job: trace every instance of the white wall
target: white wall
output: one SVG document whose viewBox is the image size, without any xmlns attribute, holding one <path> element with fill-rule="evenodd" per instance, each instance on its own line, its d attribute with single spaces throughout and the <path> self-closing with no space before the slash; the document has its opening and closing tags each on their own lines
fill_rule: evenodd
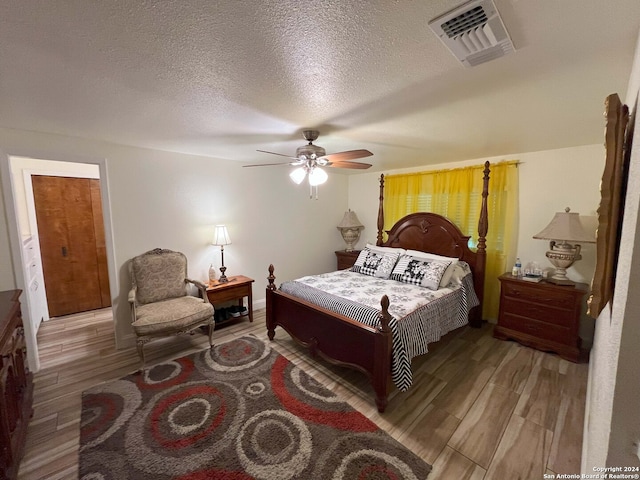
<svg viewBox="0 0 640 480">
<path fill-rule="evenodd" d="M 16 281 L 14 272 L 13 261 L 10 248 L 9 233 L 5 208 L 4 196 L 0 194 L 0 291 L 2 291 L 16 288 Z M 19 264 L 17 268 L 21 268 Z"/>
<path fill-rule="evenodd" d="M 225 250 L 226 275 L 241 274 L 254 278 L 254 304 L 263 305 L 269 264 L 273 262 L 278 283 L 306 274 L 324 272 L 336 267 L 335 250 L 344 248 L 344 243 L 336 227 L 347 208 L 347 177 L 332 171 L 328 182 L 320 187 L 318 200 L 309 199 L 308 186 L 293 184 L 288 177 L 288 169 L 279 167 L 242 168 L 240 164 L 232 161 L 135 148 L 70 137 L 4 129 L 0 129 L 0 147 L 5 153 L 43 158 L 66 156 L 81 161 L 83 157 L 106 157 L 107 175 L 101 181 L 103 188 L 108 188 L 110 194 L 114 252 L 110 259 L 114 264 L 118 288 L 112 294 L 117 327 L 116 336 L 120 345 L 132 343 L 127 295 L 130 284 L 125 266 L 131 257 L 156 247 L 170 248 L 184 252 L 189 260 L 189 274 L 194 278 L 206 281 L 208 266 L 212 261 L 220 267 L 219 249 L 210 245 L 214 224 L 225 223 L 228 227 L 232 242 Z M 17 284 L 12 265 L 6 213 L 1 195 L 2 209 L 0 219 L 0 289 L 24 288 Z"/>
<path fill-rule="evenodd" d="M 513 255 L 521 258 L 523 265 L 530 261 L 537 261 L 543 268 L 552 267 L 545 255 L 549 245 L 546 241 L 532 239 L 533 235 L 543 229 L 551 220 L 554 214 L 568 206 L 574 211 L 586 216 L 595 216 L 600 199 L 599 184 L 604 164 L 604 147 L 600 145 L 584 146 L 545 151 L 513 154 L 497 157 L 477 159 L 451 164 L 430 165 L 419 168 L 389 171 L 384 174 L 391 174 L 414 171 L 424 171 L 483 164 L 487 160 L 494 163 L 506 160 L 519 160 L 519 215 L 517 248 Z M 360 248 L 367 241 L 375 244 L 379 186 L 379 173 L 370 173 L 349 177 L 349 207 L 354 210 L 365 227 L 359 243 Z M 590 283 L 595 267 L 595 245 L 585 244 L 582 248 L 582 259 L 568 270 L 568 276 L 575 281 Z M 581 337 L 590 339 L 593 322 L 585 319 Z"/>
</svg>

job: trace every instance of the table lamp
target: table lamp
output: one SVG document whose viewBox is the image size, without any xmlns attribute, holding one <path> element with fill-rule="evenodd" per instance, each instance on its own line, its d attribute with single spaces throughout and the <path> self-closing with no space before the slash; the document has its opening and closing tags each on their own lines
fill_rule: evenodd
<svg viewBox="0 0 640 480">
<path fill-rule="evenodd" d="M 346 251 L 350 252 L 354 250 L 354 245 L 358 240 L 360 236 L 360 233 L 364 228 L 357 217 L 356 213 L 349 209 L 344 215 L 343 219 L 337 227 L 347 245 Z"/>
<path fill-rule="evenodd" d="M 576 242 L 587 243 L 595 243 L 596 239 L 593 235 L 589 235 L 584 229 L 580 221 L 578 213 L 571 212 L 568 206 L 564 212 L 557 212 L 549 224 L 540 232 L 532 238 L 550 240 L 550 249 L 546 252 L 546 256 L 556 269 L 554 275 L 546 280 L 559 285 L 574 285 L 576 283 L 567 278 L 566 271 L 572 264 L 582 258 L 580 254 L 581 248 L 580 244 L 571 244 Z"/>
<path fill-rule="evenodd" d="M 230 236 L 227 229 L 225 225 L 215 225 L 214 237 L 211 245 L 220 246 L 221 248 L 221 268 L 220 266 L 221 275 L 218 281 L 221 283 L 225 283 L 229 281 L 225 274 L 226 268 L 224 265 L 224 246 L 231 244 Z"/>
</svg>

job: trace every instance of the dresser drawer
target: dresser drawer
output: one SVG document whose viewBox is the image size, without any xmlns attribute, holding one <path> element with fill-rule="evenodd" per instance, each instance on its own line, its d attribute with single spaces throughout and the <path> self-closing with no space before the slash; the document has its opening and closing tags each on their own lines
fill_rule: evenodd
<svg viewBox="0 0 640 480">
<path fill-rule="evenodd" d="M 535 285 L 528 285 L 523 282 L 516 283 L 512 282 L 503 282 L 501 287 L 504 296 L 509 297 L 526 299 L 528 301 L 546 304 L 552 304 L 557 307 L 569 309 L 573 309 L 575 304 L 575 292 L 568 289 L 564 292 L 562 288 L 546 288 Z"/>
<path fill-rule="evenodd" d="M 500 321 L 500 326 L 523 333 L 534 336 L 537 338 L 570 345 L 576 343 L 576 341 L 569 328 L 536 320 L 529 318 L 523 317 L 513 314 L 503 312 Z"/>
<path fill-rule="evenodd" d="M 513 297 L 504 297 L 501 302 L 501 307 L 504 313 L 513 314 L 522 317 L 526 317 L 531 319 L 572 328 L 575 322 L 575 314 L 573 310 L 569 310 L 557 308 L 553 305 L 548 304 L 534 303 L 527 301 L 519 300 Z"/>
</svg>

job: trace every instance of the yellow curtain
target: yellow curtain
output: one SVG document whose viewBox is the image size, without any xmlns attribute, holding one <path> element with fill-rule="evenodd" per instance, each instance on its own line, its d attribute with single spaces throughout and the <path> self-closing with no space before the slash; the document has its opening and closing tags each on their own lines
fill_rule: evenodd
<svg viewBox="0 0 640 480">
<path fill-rule="evenodd" d="M 454 169 L 385 176 L 384 208 L 385 216 L 384 230 L 389 230 L 394 223 L 407 214 L 419 211 L 429 211 L 445 216 L 458 226 L 464 234 L 470 236 L 470 247 L 475 248 L 477 241 L 477 228 L 481 205 L 482 182 L 484 165 Z M 499 306 L 499 287 L 498 276 L 508 270 L 507 260 L 513 257 L 517 239 L 518 184 L 517 161 L 509 161 L 491 165 L 488 204 L 488 212 L 487 257 L 485 275 L 485 289 L 483 305 L 483 318 L 497 318 Z"/>
</svg>

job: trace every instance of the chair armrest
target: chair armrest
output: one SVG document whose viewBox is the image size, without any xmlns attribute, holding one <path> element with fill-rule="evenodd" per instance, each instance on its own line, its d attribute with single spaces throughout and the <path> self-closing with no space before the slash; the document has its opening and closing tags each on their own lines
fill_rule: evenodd
<svg viewBox="0 0 640 480">
<path fill-rule="evenodd" d="M 208 297 L 206 293 L 206 287 L 203 283 L 199 281 L 187 278 L 186 277 L 185 282 L 191 283 L 197 287 L 199 291 L 201 297 L 205 302 L 206 303 L 210 303 Z"/>
<path fill-rule="evenodd" d="M 128 297 L 128 302 L 130 303 L 131 313 L 131 320 L 133 324 L 136 320 L 136 293 L 137 289 L 136 288 L 132 288 L 129 292 Z"/>
</svg>

